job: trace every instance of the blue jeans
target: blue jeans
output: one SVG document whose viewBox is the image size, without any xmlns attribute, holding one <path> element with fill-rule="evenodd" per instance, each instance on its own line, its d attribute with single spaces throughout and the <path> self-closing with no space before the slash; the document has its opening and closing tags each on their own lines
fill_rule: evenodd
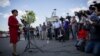
<svg viewBox="0 0 100 56">
<path fill-rule="evenodd" d="M 85 48 L 85 52 L 88 53 L 92 53 L 93 51 L 94 56 L 98 56 L 96 55 L 100 56 L 100 42 L 89 41 L 86 46 Z"/>
</svg>

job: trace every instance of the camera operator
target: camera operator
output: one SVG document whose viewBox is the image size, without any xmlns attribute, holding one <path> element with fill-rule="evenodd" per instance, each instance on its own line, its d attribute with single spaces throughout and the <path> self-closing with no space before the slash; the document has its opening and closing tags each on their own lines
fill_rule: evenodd
<svg viewBox="0 0 100 56">
<path fill-rule="evenodd" d="M 78 12 L 75 12 L 75 16 L 77 16 L 79 20 L 79 23 L 80 21 L 82 18 L 81 19 L 82 15 L 82 10 Z"/>
<path fill-rule="evenodd" d="M 89 10 L 90 15 L 89 16 L 88 14 L 89 18 L 88 20 L 91 26 L 90 31 L 90 38 L 85 48 L 85 52 L 88 53 L 89 53 L 93 52 L 94 56 L 95 56 L 99 55 L 100 56 L 100 21 L 99 15 L 98 11 L 99 13 L 98 9 L 99 10 L 97 6 L 95 5 L 90 5 Z M 93 50 L 93 51 L 92 52 L 92 50 Z"/>
<path fill-rule="evenodd" d="M 23 19 L 21 19 L 22 24 L 23 22 L 24 27 L 23 28 L 23 32 L 25 39 L 26 41 L 28 36 L 27 35 L 27 30 L 28 32 L 27 27 L 28 23 Z"/>
<path fill-rule="evenodd" d="M 100 3 L 97 3 L 96 1 L 92 2 L 94 3 L 94 5 L 97 9 L 97 13 L 100 17 Z"/>
<path fill-rule="evenodd" d="M 67 13 L 66 19 L 70 20 L 69 21 L 70 23 L 71 19 L 71 15 L 70 17 L 69 13 Z"/>
</svg>

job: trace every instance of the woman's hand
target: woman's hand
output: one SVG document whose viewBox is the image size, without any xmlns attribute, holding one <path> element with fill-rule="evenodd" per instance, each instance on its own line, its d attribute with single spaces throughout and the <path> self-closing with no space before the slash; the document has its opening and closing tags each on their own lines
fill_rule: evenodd
<svg viewBox="0 0 100 56">
<path fill-rule="evenodd" d="M 22 26 L 22 24 L 18 24 L 18 26 Z"/>
</svg>

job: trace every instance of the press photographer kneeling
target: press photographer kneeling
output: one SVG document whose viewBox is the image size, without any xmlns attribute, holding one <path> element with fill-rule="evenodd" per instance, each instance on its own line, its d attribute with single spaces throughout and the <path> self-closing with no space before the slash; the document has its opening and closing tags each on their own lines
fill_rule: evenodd
<svg viewBox="0 0 100 56">
<path fill-rule="evenodd" d="M 86 44 L 85 51 L 87 53 L 93 53 L 94 55 L 95 56 L 100 56 L 100 10 L 99 9 L 100 7 L 97 6 L 100 5 L 100 3 L 97 4 L 91 5 L 90 4 L 89 10 L 91 14 L 92 15 L 88 15 L 90 16 L 88 22 L 89 20 L 90 26 L 91 24 L 90 33 L 90 37 L 88 43 Z"/>
</svg>

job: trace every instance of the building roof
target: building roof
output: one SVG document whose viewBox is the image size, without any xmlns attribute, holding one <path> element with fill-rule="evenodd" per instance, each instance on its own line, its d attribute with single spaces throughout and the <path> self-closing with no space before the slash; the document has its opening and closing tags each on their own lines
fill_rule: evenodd
<svg viewBox="0 0 100 56">
<path fill-rule="evenodd" d="M 50 18 L 46 17 L 46 21 L 48 22 L 49 21 L 54 22 L 52 21 L 57 21 L 55 20 L 60 18 L 57 16 L 53 16 Z"/>
</svg>

